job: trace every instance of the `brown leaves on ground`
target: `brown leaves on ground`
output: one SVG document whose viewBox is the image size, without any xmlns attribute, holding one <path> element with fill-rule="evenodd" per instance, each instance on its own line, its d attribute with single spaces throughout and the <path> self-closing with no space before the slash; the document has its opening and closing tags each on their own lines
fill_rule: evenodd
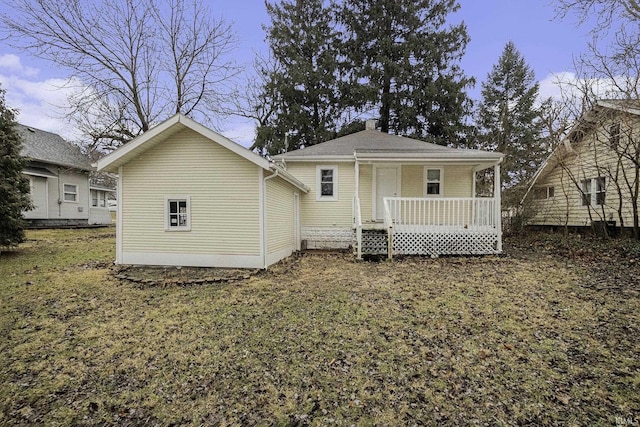
<svg viewBox="0 0 640 427">
<path fill-rule="evenodd" d="M 43 236 L 33 231 L 23 253 L 0 258 L 0 384 L 0 424 L 175 425 L 433 425 L 437 424 L 482 425 L 612 425 L 619 419 L 636 421 L 640 414 L 640 336 L 637 253 L 637 242 L 600 243 L 546 235 L 505 243 L 506 256 L 397 259 L 391 262 L 358 262 L 349 254 L 307 254 L 276 265 L 270 271 L 229 283 L 185 286 L 143 287 L 119 279 L 104 263 L 113 258 L 113 238 L 79 239 L 69 231 Z"/>
</svg>

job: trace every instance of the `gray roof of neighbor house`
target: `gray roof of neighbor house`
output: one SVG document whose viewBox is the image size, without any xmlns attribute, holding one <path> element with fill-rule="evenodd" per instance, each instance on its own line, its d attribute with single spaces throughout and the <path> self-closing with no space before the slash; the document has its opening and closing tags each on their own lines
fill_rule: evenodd
<svg viewBox="0 0 640 427">
<path fill-rule="evenodd" d="M 22 138 L 23 146 L 21 151 L 21 155 L 30 159 L 54 165 L 73 168 L 90 171 L 95 169 L 91 165 L 90 159 L 82 154 L 79 148 L 63 139 L 60 135 L 20 124 L 16 125 L 19 134 Z"/>
<path fill-rule="evenodd" d="M 363 156 L 374 157 L 390 156 L 397 157 L 435 157 L 439 158 L 446 157 L 477 159 L 494 159 L 504 157 L 501 153 L 478 150 L 452 148 L 434 144 L 402 136 L 392 135 L 375 130 L 369 129 L 304 148 L 274 156 L 275 159 L 294 160 L 303 160 L 307 158 L 337 158 L 349 156 L 353 158 L 354 154 L 359 157 Z"/>
</svg>

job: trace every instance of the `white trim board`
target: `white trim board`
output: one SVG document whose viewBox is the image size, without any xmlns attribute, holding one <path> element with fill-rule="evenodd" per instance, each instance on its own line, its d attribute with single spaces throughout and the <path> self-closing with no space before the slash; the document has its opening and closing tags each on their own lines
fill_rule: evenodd
<svg viewBox="0 0 640 427">
<path fill-rule="evenodd" d="M 212 267 L 229 268 L 251 268 L 260 269 L 264 268 L 263 260 L 260 255 L 238 255 L 204 254 L 172 253 L 136 252 L 122 252 L 122 264 L 140 265 L 173 266 Z"/>
</svg>

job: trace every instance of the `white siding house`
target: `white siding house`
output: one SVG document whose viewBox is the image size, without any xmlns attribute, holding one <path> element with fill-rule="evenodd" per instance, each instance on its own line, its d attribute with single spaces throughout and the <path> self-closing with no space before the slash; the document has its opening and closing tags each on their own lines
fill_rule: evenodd
<svg viewBox="0 0 640 427">
<path fill-rule="evenodd" d="M 33 209 L 25 212 L 24 217 L 34 227 L 82 226 L 92 224 L 111 224 L 106 206 L 92 206 L 92 199 L 94 194 L 90 188 L 90 176 L 93 169 L 89 159 L 81 153 L 79 148 L 66 141 L 59 135 L 23 125 L 16 125 L 23 144 L 21 155 L 28 158 L 28 164 L 23 173 L 29 180 Z M 113 190 L 108 188 L 98 189 L 103 193 Z"/>
</svg>

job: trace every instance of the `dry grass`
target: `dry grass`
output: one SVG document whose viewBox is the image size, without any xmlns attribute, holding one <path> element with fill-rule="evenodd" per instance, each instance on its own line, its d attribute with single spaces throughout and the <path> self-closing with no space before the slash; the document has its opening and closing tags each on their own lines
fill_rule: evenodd
<svg viewBox="0 0 640 427">
<path fill-rule="evenodd" d="M 637 422 L 640 412 L 640 295 L 638 287 L 640 251 L 632 243 L 603 261 L 597 256 L 602 247 L 564 243 L 554 237 L 512 244 L 506 257 L 410 259 L 377 263 L 357 262 L 347 255 L 307 255 L 276 266 L 271 271 L 230 283 L 200 285 L 143 287 L 116 279 L 109 262 L 114 258 L 112 236 L 103 231 L 33 231 L 19 252 L 0 254 L 0 424 L 95 425 L 410 425 L 414 424 L 563 425 L 614 425 L 619 422 Z"/>
</svg>

